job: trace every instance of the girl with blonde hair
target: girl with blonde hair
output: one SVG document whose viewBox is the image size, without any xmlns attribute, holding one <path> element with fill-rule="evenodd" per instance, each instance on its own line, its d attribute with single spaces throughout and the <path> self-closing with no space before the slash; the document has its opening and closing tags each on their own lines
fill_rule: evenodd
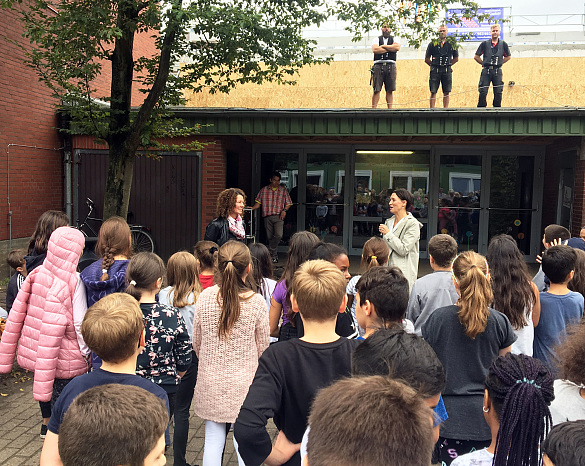
<svg viewBox="0 0 585 466">
<path fill-rule="evenodd" d="M 482 408 L 485 378 L 492 363 L 499 356 L 510 352 L 512 344 L 517 338 L 508 318 L 503 314 L 489 307 L 493 299 L 487 261 L 484 257 L 472 251 L 466 251 L 455 258 L 452 267 L 453 281 L 459 297 L 455 305 L 440 308 L 433 312 L 422 328 L 422 335 L 433 348 L 445 368 L 447 384 L 442 396 L 450 418 L 442 424 L 439 441 L 440 449 L 440 460 L 449 465 L 456 456 L 489 446 L 491 442 L 491 432 L 483 417 Z"/>
</svg>

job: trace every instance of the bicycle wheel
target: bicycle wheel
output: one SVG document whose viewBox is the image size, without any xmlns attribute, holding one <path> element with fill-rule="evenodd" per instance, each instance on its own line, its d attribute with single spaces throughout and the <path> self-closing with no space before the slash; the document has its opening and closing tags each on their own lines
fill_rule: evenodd
<svg viewBox="0 0 585 466">
<path fill-rule="evenodd" d="M 143 230 L 137 230 L 131 230 L 133 246 L 134 253 L 143 252 L 155 252 L 154 241 L 150 234 Z"/>
</svg>

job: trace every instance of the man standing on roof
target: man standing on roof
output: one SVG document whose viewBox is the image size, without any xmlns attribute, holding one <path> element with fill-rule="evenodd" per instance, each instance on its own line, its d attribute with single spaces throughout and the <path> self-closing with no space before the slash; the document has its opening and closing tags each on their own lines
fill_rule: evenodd
<svg viewBox="0 0 585 466">
<path fill-rule="evenodd" d="M 458 62 L 458 52 L 447 39 L 448 28 L 444 25 L 440 25 L 438 29 L 439 40 L 430 42 L 427 48 L 425 56 L 425 61 L 430 67 L 430 76 L 429 80 L 430 92 L 430 108 L 434 108 L 436 103 L 436 97 L 439 86 L 441 84 L 443 95 L 443 108 L 449 108 L 449 97 L 452 87 L 452 71 L 451 66 Z"/>
<path fill-rule="evenodd" d="M 499 24 L 491 25 L 491 40 L 483 41 L 478 48 L 474 57 L 475 61 L 482 66 L 482 70 L 479 83 L 479 99 L 477 107 L 487 107 L 487 95 L 490 84 L 492 82 L 494 96 L 493 103 L 493 107 L 501 107 L 501 103 L 504 83 L 501 66 L 506 63 L 511 59 L 511 54 L 507 43 L 499 40 L 500 33 L 501 29 Z"/>
<path fill-rule="evenodd" d="M 394 37 L 390 35 L 390 30 L 387 24 L 384 24 L 381 29 L 382 35 L 375 39 L 372 44 L 372 51 L 374 54 L 374 65 L 372 69 L 372 81 L 373 87 L 372 108 L 377 108 L 383 84 L 386 91 L 386 100 L 388 108 L 392 108 L 393 102 L 393 93 L 396 89 L 396 54 L 400 49 L 400 44 L 394 41 Z"/>
<path fill-rule="evenodd" d="M 277 248 L 283 234 L 284 219 L 288 210 L 293 204 L 289 194 L 285 187 L 280 185 L 281 175 L 278 171 L 274 171 L 271 176 L 269 185 L 263 187 L 259 192 L 251 209 L 254 210 L 262 206 L 262 215 L 267 236 L 269 249 L 273 263 L 278 263 Z"/>
</svg>

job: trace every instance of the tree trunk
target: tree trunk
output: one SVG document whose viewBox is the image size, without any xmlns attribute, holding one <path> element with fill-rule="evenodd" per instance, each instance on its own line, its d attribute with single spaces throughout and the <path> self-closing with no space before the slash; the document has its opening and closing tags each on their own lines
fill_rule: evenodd
<svg viewBox="0 0 585 466">
<path fill-rule="evenodd" d="M 129 149 L 123 144 L 114 144 L 110 145 L 108 169 L 106 179 L 103 216 L 104 220 L 112 216 L 116 215 L 126 219 L 127 217 L 133 175 L 133 171 L 135 160 L 135 151 Z"/>
</svg>

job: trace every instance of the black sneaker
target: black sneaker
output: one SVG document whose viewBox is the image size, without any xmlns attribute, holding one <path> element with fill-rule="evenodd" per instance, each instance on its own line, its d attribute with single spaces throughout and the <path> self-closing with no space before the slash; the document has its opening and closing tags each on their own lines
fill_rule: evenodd
<svg viewBox="0 0 585 466">
<path fill-rule="evenodd" d="M 42 424 L 41 427 L 40 437 L 41 439 L 45 439 L 47 432 L 48 428 L 47 425 Z"/>
</svg>

